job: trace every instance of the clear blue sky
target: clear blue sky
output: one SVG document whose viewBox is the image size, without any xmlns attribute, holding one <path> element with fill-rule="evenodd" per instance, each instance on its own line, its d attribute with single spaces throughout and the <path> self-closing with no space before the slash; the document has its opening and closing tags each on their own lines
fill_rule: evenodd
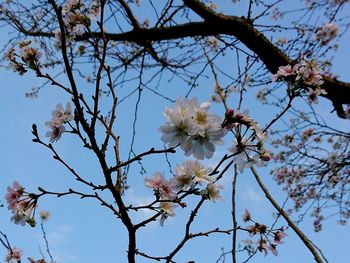
<svg viewBox="0 0 350 263">
<path fill-rule="evenodd" d="M 49 152 L 39 145 L 32 142 L 31 125 L 36 122 L 39 132 L 43 137 L 47 130 L 44 123 L 50 119 L 51 113 L 57 103 L 65 103 L 70 100 L 61 91 L 49 86 L 42 90 L 36 99 L 25 98 L 24 93 L 40 83 L 31 73 L 21 77 L 1 67 L 0 72 L 1 86 L 0 107 L 3 117 L 1 124 L 1 148 L 0 152 L 1 178 L 0 197 L 4 196 L 8 185 L 17 180 L 29 190 L 35 192 L 38 186 L 55 191 L 65 191 L 70 187 L 84 191 L 61 165 L 54 160 Z M 39 210 L 49 210 L 52 216 L 45 226 L 52 253 L 57 262 L 67 263 L 126 262 L 126 252 L 127 247 L 126 232 L 121 223 L 106 209 L 102 207 L 94 200 L 81 200 L 76 197 L 44 197 L 39 203 Z M 180 239 L 184 230 L 184 223 L 190 212 L 191 202 L 189 200 L 189 208 L 176 210 L 177 216 L 166 221 L 162 228 L 157 221 L 141 232 L 138 238 L 139 249 L 154 255 L 162 255 Z M 313 232 L 311 221 L 307 218 L 299 225 L 314 243 L 323 251 L 330 263 L 348 263 L 350 259 L 347 249 L 350 239 L 348 227 L 336 225 L 337 218 L 331 218 L 324 223 L 324 230 L 319 233 Z M 136 143 L 136 149 L 140 152 L 154 146 L 162 148 L 158 128 L 164 121 L 162 113 L 165 106 L 170 106 L 167 102 L 149 92 L 145 92 L 140 108 L 143 115 L 149 117 L 142 118 L 137 126 L 139 134 Z M 237 191 L 238 214 L 243 214 L 244 209 L 248 208 L 254 217 L 262 223 L 271 224 L 273 209 L 265 199 L 249 172 L 239 175 Z M 226 187 L 222 192 L 225 201 L 207 202 L 198 216 L 194 225 L 194 230 L 205 231 L 216 227 L 231 228 L 230 207 L 230 171 L 221 183 Z M 1 224 L 0 229 L 8 234 L 11 244 L 23 249 L 25 255 L 40 258 L 39 245 L 44 252 L 45 248 L 39 228 L 21 227 L 9 222 L 10 212 L 5 207 L 0 209 Z M 54 145 L 62 155 L 79 173 L 91 180 L 102 177 L 92 154 L 81 148 L 80 143 L 70 135 L 64 134 L 61 140 Z M 222 246 L 226 251 L 230 249 L 230 236 L 214 235 L 208 238 L 199 238 L 190 242 L 175 260 L 180 263 L 190 259 L 200 262 L 215 262 L 219 257 Z M 291 230 L 284 244 L 278 247 L 279 256 L 258 254 L 251 262 L 290 263 L 298 262 L 305 263 L 312 262 L 311 255 Z M 152 198 L 152 191 L 144 187 L 144 175 L 139 175 L 137 166 L 131 173 L 128 181 L 131 187 L 124 198 L 130 202 L 142 204 Z M 127 155 L 127 147 L 131 129 L 130 104 L 123 103 L 119 115 L 121 119 L 117 129 L 121 137 L 124 160 Z M 349 50 L 346 45 L 342 45 L 336 58 L 338 65 L 336 69 L 342 79 L 349 80 L 348 74 L 349 62 L 341 59 L 348 56 Z M 164 172 L 171 177 L 163 159 L 158 164 L 157 157 L 149 157 L 144 160 L 148 177 L 157 171 Z M 171 98 L 182 96 L 188 91 L 186 85 L 178 81 L 168 83 L 164 81 L 161 92 L 171 91 Z M 281 188 L 277 186 L 268 173 L 263 170 L 261 175 L 274 196 L 282 203 L 286 197 Z M 198 96 L 200 101 L 208 100 L 214 83 L 201 80 L 199 89 L 193 92 L 192 96 Z M 249 109 L 255 119 L 263 118 L 267 109 L 250 100 L 243 107 Z M 206 165 L 214 165 L 220 155 L 224 154 L 229 146 L 225 145 L 220 147 L 213 159 L 206 161 Z M 321 101 L 320 107 L 327 115 L 331 108 L 329 104 Z M 180 151 L 171 159 L 180 162 L 184 159 Z M 134 220 L 138 221 L 149 214 L 140 213 L 134 216 Z M 213 106 L 215 111 L 222 115 L 224 109 L 220 106 Z M 0 263 L 6 255 L 5 250 L 0 247 Z M 237 240 L 247 239 L 247 233 L 240 233 Z M 137 96 L 133 96 L 128 102 L 134 105 Z M 149 262 L 139 256 L 137 262 Z M 278 225 L 285 225 L 282 219 Z M 345 125 L 343 121 L 336 125 Z M 246 254 L 238 259 L 246 258 Z"/>
</svg>

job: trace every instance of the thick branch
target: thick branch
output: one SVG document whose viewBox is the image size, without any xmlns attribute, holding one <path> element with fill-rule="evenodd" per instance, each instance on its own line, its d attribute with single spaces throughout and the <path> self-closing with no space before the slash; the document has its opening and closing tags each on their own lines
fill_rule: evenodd
<svg viewBox="0 0 350 263">
<path fill-rule="evenodd" d="M 200 36 L 227 35 L 233 36 L 240 40 L 244 45 L 256 54 L 257 54 L 268 70 L 274 75 L 277 71 L 279 66 L 296 63 L 254 27 L 250 20 L 243 17 L 231 16 L 216 13 L 197 0 L 183 0 L 184 4 L 201 17 L 205 21 L 199 22 L 192 22 L 180 25 L 166 27 L 150 28 L 140 28 L 135 26 L 133 30 L 123 33 L 104 33 L 106 39 L 117 41 L 126 41 L 138 43 L 143 46 L 147 43 L 154 41 L 160 41 L 190 37 Z M 324 76 L 324 83 L 321 87 L 326 90 L 327 94 L 323 96 L 331 100 L 338 115 L 344 119 L 344 112 L 342 104 L 350 104 L 350 83 L 346 83 L 335 79 Z M 77 37 L 75 41 L 85 41 L 92 37 L 103 39 L 102 32 L 89 32 Z M 17 29 L 26 35 L 48 37 L 54 37 L 54 34 L 50 32 L 35 32 L 19 28 Z"/>
</svg>

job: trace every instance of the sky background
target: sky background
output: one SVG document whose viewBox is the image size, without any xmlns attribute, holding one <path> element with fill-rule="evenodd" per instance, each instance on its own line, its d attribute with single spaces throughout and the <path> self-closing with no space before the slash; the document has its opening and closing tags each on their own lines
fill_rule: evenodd
<svg viewBox="0 0 350 263">
<path fill-rule="evenodd" d="M 21 77 L 0 67 L 1 90 L 0 105 L 3 118 L 0 125 L 1 135 L 1 148 L 0 152 L 1 178 L 0 196 L 4 198 L 7 186 L 17 179 L 28 191 L 36 192 L 38 186 L 55 191 L 65 191 L 71 187 L 83 191 L 87 189 L 80 186 L 58 162 L 53 159 L 51 153 L 39 145 L 32 142 L 31 125 L 36 123 L 42 139 L 48 130 L 44 123 L 51 118 L 51 112 L 58 102 L 64 104 L 70 100 L 65 94 L 50 85 L 40 91 L 39 98 L 31 99 L 25 97 L 25 92 L 42 83 L 30 73 Z M 126 262 L 127 234 L 123 226 L 110 211 L 102 207 L 94 200 L 82 200 L 73 196 L 59 198 L 47 196 L 39 200 L 38 210 L 49 210 L 52 216 L 45 225 L 50 248 L 55 260 L 62 263 Z M 139 250 L 155 255 L 164 255 L 182 236 L 184 225 L 193 205 L 191 198 L 186 209 L 176 208 L 176 217 L 167 219 L 163 227 L 156 221 L 141 231 L 138 240 Z M 307 236 L 323 251 L 330 263 L 349 263 L 350 257 L 347 248 L 350 241 L 349 228 L 336 224 L 337 218 L 330 218 L 324 224 L 323 230 L 319 233 L 313 232 L 311 219 L 306 217 L 300 226 Z M 137 153 L 153 147 L 162 148 L 158 127 L 165 122 L 162 113 L 165 106 L 172 106 L 150 92 L 144 91 L 140 107 L 140 111 L 144 117 L 137 124 L 138 134 L 136 142 Z M 274 210 L 267 201 L 248 171 L 239 175 L 237 190 L 238 219 L 243 213 L 245 208 L 251 211 L 253 218 L 269 226 L 273 221 Z M 208 202 L 204 205 L 193 226 L 194 231 L 205 231 L 219 226 L 225 229 L 231 228 L 231 206 L 229 201 L 231 189 L 232 170 L 230 170 L 220 183 L 225 187 L 222 191 L 223 201 Z M 9 221 L 11 214 L 5 206 L 0 209 L 1 230 L 7 234 L 12 245 L 23 249 L 24 255 L 40 259 L 40 250 L 46 250 L 39 227 L 34 228 L 18 226 Z M 196 262 L 215 262 L 220 256 L 222 247 L 227 252 L 230 248 L 231 236 L 215 234 L 209 237 L 198 238 L 189 242 L 175 260 L 180 263 L 190 259 Z M 83 176 L 92 180 L 101 180 L 101 175 L 93 155 L 85 150 L 73 136 L 65 134 L 55 146 L 58 152 Z M 144 204 L 153 199 L 152 190 L 144 187 L 144 176 L 150 176 L 157 171 L 164 172 L 170 178 L 164 155 L 145 158 L 146 175 L 139 174 L 139 167 L 132 169 L 128 181 L 130 187 L 125 196 L 126 203 Z M 285 244 L 278 246 L 279 256 L 258 254 L 250 262 L 312 263 L 312 256 L 292 231 L 288 231 Z M 131 128 L 130 105 L 135 105 L 136 96 L 132 96 L 128 102 L 121 105 L 119 114 L 120 118 L 116 128 L 121 137 L 121 154 L 126 160 Z M 348 42 L 343 42 L 335 59 L 335 72 L 340 75 L 342 80 L 349 80 Z M 275 198 L 282 204 L 286 197 L 281 188 L 274 182 L 266 169 L 261 169 L 261 176 Z M 185 95 L 188 88 L 178 80 L 168 82 L 164 81 L 163 91 L 173 98 Z M 248 99 L 242 108 L 248 108 L 255 119 L 265 119 L 272 115 L 272 109 L 256 105 L 255 101 Z M 198 89 L 191 94 L 198 97 L 200 101 L 210 100 L 209 94 L 213 87 L 213 83 L 200 80 Z M 338 127 L 347 128 L 349 123 L 337 120 L 334 114 L 328 114 L 331 110 L 329 103 L 321 100 L 318 109 Z M 226 145 L 219 147 L 213 159 L 206 160 L 204 164 L 212 166 L 226 153 L 232 138 L 226 138 Z M 171 159 L 177 164 L 185 160 L 180 149 Z M 150 214 L 141 212 L 133 216 L 135 221 L 141 220 Z M 219 105 L 213 105 L 213 111 L 223 116 L 223 108 Z M 6 250 L 0 247 L 0 263 L 6 255 Z M 238 241 L 248 238 L 246 233 L 239 232 Z M 238 257 L 239 263 L 247 257 L 245 253 Z M 7 36 L 3 29 L 0 33 L 2 40 Z M 150 262 L 138 256 L 137 262 Z M 287 225 L 281 219 L 277 226 Z M 87 85 L 80 81 L 80 87 Z M 349 35 L 343 39 L 349 40 Z M 228 255 L 227 262 L 231 261 Z"/>
</svg>

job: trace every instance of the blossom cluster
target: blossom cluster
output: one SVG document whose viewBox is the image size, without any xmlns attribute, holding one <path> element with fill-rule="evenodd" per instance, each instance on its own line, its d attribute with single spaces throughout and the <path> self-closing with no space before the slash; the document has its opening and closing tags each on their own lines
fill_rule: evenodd
<svg viewBox="0 0 350 263">
<path fill-rule="evenodd" d="M 159 207 L 165 217 L 175 215 L 174 210 L 177 203 L 179 203 L 179 194 L 185 191 L 192 191 L 203 196 L 203 197 L 213 201 L 221 199 L 219 192 L 220 186 L 216 185 L 209 174 L 212 172 L 211 168 L 203 166 L 198 160 L 189 160 L 176 167 L 175 171 L 175 175 L 171 180 L 167 180 L 162 173 L 158 172 L 155 173 L 152 178 L 145 178 L 145 186 L 153 189 L 159 203 Z M 181 202 L 182 207 L 186 205 Z"/>
<path fill-rule="evenodd" d="M 64 124 L 74 119 L 73 118 L 70 102 L 66 104 L 66 108 L 65 111 L 62 105 L 63 104 L 57 104 L 56 108 L 52 113 L 52 117 L 51 121 L 46 121 L 45 125 L 52 129 L 44 136 L 50 138 L 50 142 L 58 141 L 61 137 L 62 133 L 66 130 Z"/>
<path fill-rule="evenodd" d="M 210 102 L 205 102 L 199 105 L 198 104 L 196 98 L 189 100 L 185 98 L 179 98 L 174 104 L 173 108 L 166 108 L 164 112 L 167 122 L 158 129 L 163 133 L 161 140 L 166 143 L 167 143 L 169 147 L 174 147 L 178 145 L 184 150 L 186 156 L 192 155 L 198 159 L 211 158 L 215 152 L 217 144 L 223 144 L 222 138 L 225 134 L 225 132 L 220 125 L 221 121 L 220 117 L 214 114 L 209 113 L 208 110 L 210 106 Z"/>
<path fill-rule="evenodd" d="M 26 72 L 28 68 L 34 70 L 38 70 L 39 68 L 39 60 L 41 56 L 41 54 L 39 50 L 31 45 L 33 43 L 29 40 L 27 41 L 21 41 L 18 45 L 20 54 L 17 54 L 15 48 L 10 48 L 5 54 L 5 59 L 9 61 L 9 63 L 8 68 L 12 69 L 14 72 L 18 72 L 21 76 L 22 75 Z M 17 60 L 21 58 L 21 61 Z"/>
<path fill-rule="evenodd" d="M 22 259 L 23 254 L 22 250 L 15 247 L 11 247 L 13 248 L 9 249 L 7 254 L 5 258 L 5 261 L 8 263 L 16 263 L 21 262 L 21 257 Z M 46 261 L 47 260 L 43 259 L 36 260 L 31 257 L 28 257 L 28 262 L 33 263 L 46 263 Z M 54 261 L 49 262 L 52 263 L 54 263 Z"/>
<path fill-rule="evenodd" d="M 276 74 L 273 75 L 272 78 L 273 81 L 282 80 L 289 80 L 293 81 L 295 87 L 301 85 L 307 85 L 309 92 L 309 96 L 310 102 L 314 102 L 317 103 L 317 99 L 318 95 L 322 94 L 326 94 L 326 91 L 320 87 L 324 82 L 321 74 L 318 70 L 317 65 L 315 61 L 307 61 L 302 58 L 298 63 L 293 66 L 289 65 L 284 66 L 280 66 Z"/>
<path fill-rule="evenodd" d="M 321 43 L 321 45 L 326 45 L 338 35 L 338 26 L 332 23 L 329 23 L 325 25 L 320 29 L 316 32 L 316 37 L 315 35 L 316 40 L 320 41 Z"/>
<path fill-rule="evenodd" d="M 231 109 L 227 109 L 224 122 L 222 123 L 222 127 L 228 130 L 230 130 L 235 134 L 235 138 L 232 145 L 228 150 L 233 153 L 233 160 L 237 166 L 238 170 L 243 173 L 244 168 L 250 167 L 253 165 L 262 166 L 266 162 L 270 160 L 271 156 L 268 151 L 264 149 L 263 145 L 266 134 L 265 134 L 254 120 L 250 118 L 247 111 L 241 113 Z M 240 134 L 242 133 L 244 125 L 246 128 L 244 135 Z"/>
<path fill-rule="evenodd" d="M 21 258 L 23 254 L 22 250 L 19 249 L 15 247 L 11 247 L 13 248 L 9 249 L 5 259 L 5 261 L 9 263 L 14 262 L 20 262 L 21 260 Z"/>
<path fill-rule="evenodd" d="M 252 222 L 253 224 L 246 227 L 250 237 L 258 236 L 258 240 L 256 243 L 256 249 L 253 249 L 253 243 L 252 239 L 244 240 L 245 245 L 245 249 L 248 253 L 252 253 L 257 249 L 258 251 L 263 252 L 267 255 L 269 251 L 276 256 L 278 255 L 277 246 L 283 243 L 282 239 L 286 237 L 285 228 L 282 227 L 278 229 L 273 229 L 269 228 L 265 225 L 254 221 L 249 211 L 246 208 L 243 216 L 243 220 L 245 223 Z"/>
<path fill-rule="evenodd" d="M 62 8 L 64 21 L 69 35 L 72 36 L 82 35 L 86 29 L 90 26 L 92 20 L 96 19 L 100 14 L 101 10 L 100 9 L 100 1 L 94 0 L 89 4 L 91 5 L 86 5 L 83 0 L 68 0 L 66 4 Z M 58 33 L 56 36 L 57 37 Z"/>
<path fill-rule="evenodd" d="M 293 200 L 294 206 L 290 211 L 297 212 L 309 205 L 315 210 L 310 214 L 314 219 L 314 230 L 319 232 L 322 228 L 322 221 L 328 216 L 323 214 L 324 210 L 323 202 L 328 202 L 330 207 L 332 202 L 338 207 L 339 224 L 344 224 L 350 217 L 350 203 L 343 200 L 343 195 L 349 191 L 349 178 L 350 170 L 347 161 L 349 158 L 349 153 L 348 144 L 349 136 L 326 131 L 317 126 L 305 125 L 309 122 L 302 121 L 299 123 L 293 119 L 293 127 L 297 127 L 295 132 L 274 140 L 272 144 L 279 150 L 279 154 L 275 154 L 274 159 L 282 164 L 271 171 L 278 184 L 282 185 L 284 190 L 288 193 L 289 198 Z M 322 151 L 320 151 L 320 145 L 322 145 Z M 302 158 L 303 162 L 299 162 Z"/>
<path fill-rule="evenodd" d="M 34 199 L 28 194 L 23 190 L 25 190 L 17 181 L 13 181 L 12 186 L 7 186 L 7 193 L 5 196 L 8 205 L 8 209 L 12 211 L 13 215 L 10 219 L 16 224 L 20 224 L 24 226 L 26 222 L 32 226 L 36 225 L 33 215 L 36 205 L 36 199 Z"/>
</svg>

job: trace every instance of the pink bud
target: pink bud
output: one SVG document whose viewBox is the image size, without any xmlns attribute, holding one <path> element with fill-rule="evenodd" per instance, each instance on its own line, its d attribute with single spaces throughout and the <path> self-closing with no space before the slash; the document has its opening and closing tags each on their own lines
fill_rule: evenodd
<svg viewBox="0 0 350 263">
<path fill-rule="evenodd" d="M 270 161 L 272 157 L 271 156 L 269 153 L 265 152 L 261 155 L 261 159 L 264 161 Z"/>
<path fill-rule="evenodd" d="M 228 117 L 232 117 L 234 114 L 234 110 L 232 109 L 227 109 L 225 115 L 226 119 Z"/>
</svg>

